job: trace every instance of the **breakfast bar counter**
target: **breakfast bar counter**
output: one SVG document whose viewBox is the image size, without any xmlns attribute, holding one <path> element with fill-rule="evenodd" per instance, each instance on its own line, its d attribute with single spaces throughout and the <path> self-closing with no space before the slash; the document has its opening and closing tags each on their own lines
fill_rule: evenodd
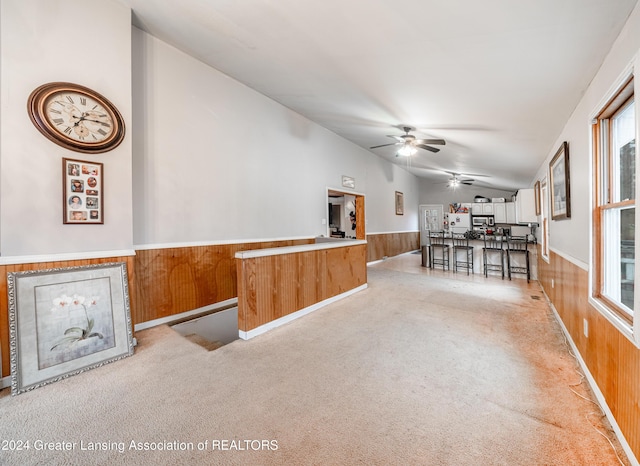
<svg viewBox="0 0 640 466">
<path fill-rule="evenodd" d="M 485 247 L 485 243 L 483 239 L 470 239 L 468 245 L 473 247 L 473 274 L 484 274 L 483 248 Z M 536 243 L 529 242 L 528 245 L 530 268 L 530 277 L 533 281 L 537 279 L 537 250 Z M 451 238 L 447 237 L 444 243 L 449 245 L 449 270 L 454 271 L 454 267 L 453 246 Z M 525 267 L 524 254 L 512 254 L 512 265 L 519 267 Z M 505 279 L 508 279 L 507 264 L 507 243 L 506 239 L 502 245 L 504 249 L 503 255 L 505 275 Z M 499 252 L 491 251 L 489 254 L 489 263 L 499 263 Z M 425 253 L 423 246 L 422 256 L 423 258 L 422 265 L 428 268 L 430 259 L 428 249 Z M 500 277 L 500 271 L 489 271 L 488 275 Z M 511 278 L 522 278 L 526 279 L 526 275 L 520 274 L 513 274 Z M 467 269 L 458 267 L 457 273 L 467 274 Z M 434 267 L 437 270 L 442 270 L 442 266 L 438 265 Z M 463 252 L 459 251 L 459 256 L 462 260 Z"/>
</svg>

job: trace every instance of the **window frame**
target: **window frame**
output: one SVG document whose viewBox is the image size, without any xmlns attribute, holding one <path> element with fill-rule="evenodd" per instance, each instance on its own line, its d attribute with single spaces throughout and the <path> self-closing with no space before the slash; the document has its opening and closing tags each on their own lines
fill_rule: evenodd
<svg viewBox="0 0 640 466">
<path fill-rule="evenodd" d="M 627 200 L 608 202 L 612 197 L 611 171 L 608 166 L 605 172 L 603 165 L 603 146 L 606 145 L 607 154 L 610 154 L 610 130 L 609 121 L 628 106 L 629 101 L 633 100 L 635 123 L 635 138 L 637 142 L 640 131 L 638 105 L 636 97 L 640 95 L 635 89 L 636 83 L 632 66 L 617 82 L 613 89 L 596 109 L 591 118 L 592 191 L 591 226 L 591 240 L 592 244 L 591 255 L 589 302 L 639 348 L 640 346 L 640 293 L 634 293 L 634 306 L 631 315 L 623 308 L 603 294 L 605 264 L 604 259 L 603 223 L 604 211 L 612 209 L 621 210 L 630 206 L 635 207 L 635 223 L 639 224 L 640 215 L 638 203 L 639 199 Z M 640 231 L 636 230 L 634 248 L 635 259 L 634 270 L 634 282 L 638 282 L 640 267 L 640 245 L 637 237 Z M 636 194 L 639 180 L 638 174 L 639 165 L 636 152 Z M 609 177 L 603 188 L 604 176 Z M 611 163 L 611 158 L 607 155 L 607 162 Z"/>
<path fill-rule="evenodd" d="M 545 262 L 550 263 L 549 250 L 549 213 L 550 209 L 549 200 L 549 193 L 547 180 L 547 176 L 545 175 L 540 182 L 540 195 L 541 217 L 542 220 L 541 225 L 541 256 Z"/>
</svg>

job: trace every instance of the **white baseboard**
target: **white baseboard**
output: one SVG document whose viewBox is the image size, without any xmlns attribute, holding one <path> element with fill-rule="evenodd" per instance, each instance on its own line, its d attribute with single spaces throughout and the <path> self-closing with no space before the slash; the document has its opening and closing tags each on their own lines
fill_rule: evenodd
<svg viewBox="0 0 640 466">
<path fill-rule="evenodd" d="M 640 466 L 640 464 L 634 454 L 619 426 L 608 405 L 605 398 L 588 368 L 565 325 L 555 307 L 548 297 L 545 293 L 548 302 L 570 345 L 580 366 L 583 370 L 590 387 L 593 391 L 600 406 L 610 423 L 630 463 L 634 466 Z"/>
<path fill-rule="evenodd" d="M 0 389 L 2 389 L 7 388 L 11 386 L 11 376 L 8 376 L 1 379 L 0 380 Z"/>
<path fill-rule="evenodd" d="M 137 324 L 134 327 L 134 331 L 139 331 L 150 328 L 155 326 L 172 322 L 203 313 L 209 311 L 227 307 L 237 305 L 237 297 L 220 302 L 182 313 L 169 316 Z"/>
<path fill-rule="evenodd" d="M 367 288 L 368 286 L 365 282 L 365 284 L 340 294 L 317 303 L 311 306 L 307 307 L 258 327 L 249 331 L 239 331 L 239 337 L 244 340 L 248 340 L 266 332 L 317 310 L 323 307 Z"/>
</svg>

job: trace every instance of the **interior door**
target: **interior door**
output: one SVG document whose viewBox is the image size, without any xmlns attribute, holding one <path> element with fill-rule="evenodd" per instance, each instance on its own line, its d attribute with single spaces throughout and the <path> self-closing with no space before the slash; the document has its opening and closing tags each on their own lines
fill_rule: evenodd
<svg viewBox="0 0 640 466">
<path fill-rule="evenodd" d="M 444 205 L 419 205 L 420 223 L 420 245 L 422 246 L 426 245 L 426 230 L 439 231 L 443 229 L 444 213 Z"/>
</svg>

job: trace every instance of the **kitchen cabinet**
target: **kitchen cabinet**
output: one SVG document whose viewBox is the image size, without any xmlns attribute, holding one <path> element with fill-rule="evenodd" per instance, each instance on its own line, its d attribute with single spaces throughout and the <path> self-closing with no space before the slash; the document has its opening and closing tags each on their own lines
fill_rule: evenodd
<svg viewBox="0 0 640 466">
<path fill-rule="evenodd" d="M 494 207 L 493 203 L 472 203 L 472 215 L 494 215 Z"/>
<path fill-rule="evenodd" d="M 526 189 L 520 189 L 517 194 L 515 203 L 516 211 L 516 223 L 536 223 L 538 220 L 535 210 L 534 188 L 528 188 Z"/>
<path fill-rule="evenodd" d="M 513 202 L 507 202 L 506 204 L 505 202 L 506 209 L 505 207 L 506 213 L 506 223 L 511 224 L 517 223 L 516 222 L 516 212 L 515 203 Z"/>
<path fill-rule="evenodd" d="M 494 216 L 494 220 L 496 224 L 501 223 L 507 223 L 506 216 L 506 203 L 495 203 L 494 205 L 493 203 Z"/>
<path fill-rule="evenodd" d="M 495 223 L 516 224 L 516 217 L 515 202 L 505 202 L 503 203 L 492 203 Z"/>
</svg>

